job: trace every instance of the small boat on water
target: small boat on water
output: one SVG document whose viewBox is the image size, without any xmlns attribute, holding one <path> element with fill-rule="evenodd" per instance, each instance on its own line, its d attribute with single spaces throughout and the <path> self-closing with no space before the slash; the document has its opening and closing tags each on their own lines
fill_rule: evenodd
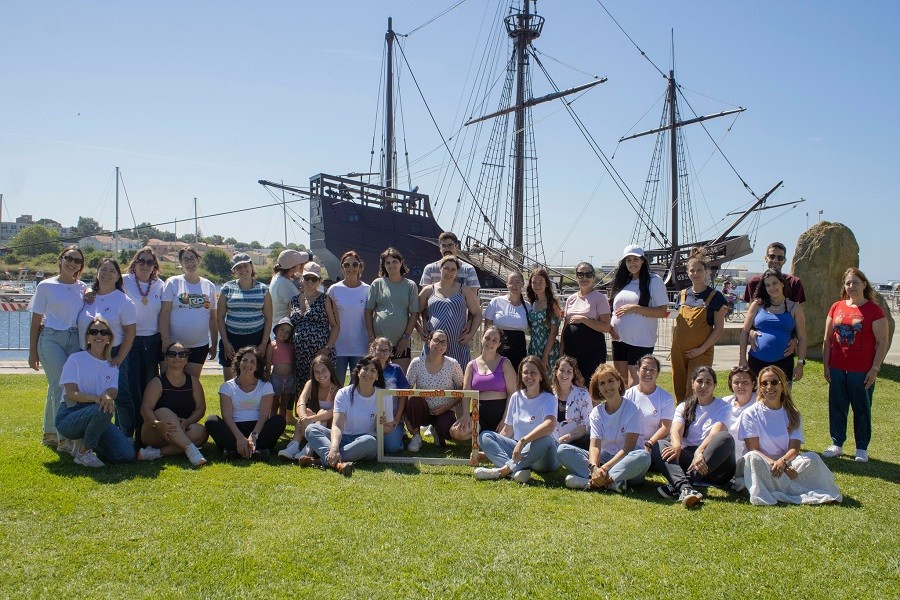
<svg viewBox="0 0 900 600">
<path fill-rule="evenodd" d="M 33 292 L 27 291 L 24 286 L 9 284 L 4 284 L 0 286 L 0 312 L 5 312 L 25 310 L 33 295 Z"/>
</svg>

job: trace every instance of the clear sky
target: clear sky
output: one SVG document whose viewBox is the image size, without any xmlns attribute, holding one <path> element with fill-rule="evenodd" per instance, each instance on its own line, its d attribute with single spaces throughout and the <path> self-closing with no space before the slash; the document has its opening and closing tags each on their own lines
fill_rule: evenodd
<svg viewBox="0 0 900 600">
<path fill-rule="evenodd" d="M 0 3 L 0 193 L 4 194 L 4 221 L 25 212 L 73 226 L 79 215 L 94 217 L 109 229 L 114 225 L 113 171 L 120 166 L 137 223 L 192 219 L 195 196 L 201 216 L 274 201 L 256 181 L 264 178 L 305 187 L 311 174 L 369 171 L 386 19 L 392 15 L 396 32 L 409 32 L 456 1 L 224 2 L 5 2 Z M 778 238 L 792 251 L 798 235 L 819 218 L 849 225 L 861 245 L 861 267 L 874 281 L 898 280 L 897 243 L 900 120 L 896 118 L 896 92 L 900 87 L 900 44 L 894 30 L 900 19 L 900 4 L 893 2 L 699 2 L 607 0 L 605 6 L 655 63 L 668 70 L 673 28 L 677 76 L 697 113 L 718 112 L 739 104 L 749 109 L 737 118 L 707 125 L 743 178 L 758 195 L 782 179 L 786 183 L 771 202 L 807 201 L 792 210 L 769 210 L 760 217 L 755 254 L 738 262 L 759 270 L 765 243 Z M 606 153 L 612 154 L 621 135 L 655 126 L 665 82 L 639 54 L 594 0 L 542 0 L 536 9 L 548 20 L 536 47 L 561 62 L 610 79 L 579 99 L 574 106 Z M 550 262 L 615 261 L 630 239 L 634 216 L 557 103 L 535 109 L 546 252 Z M 457 111 L 480 31 L 496 11 L 496 0 L 470 0 L 403 40 L 404 49 L 443 131 L 452 131 L 460 121 Z M 732 172 L 713 154 L 702 130 L 687 133 L 692 161 L 700 171 L 696 210 L 702 230 L 750 199 Z M 201 230 L 265 244 L 284 238 L 281 211 L 272 208 L 201 221 Z M 402 91 L 410 160 L 435 148 L 439 140 L 407 76 Z M 614 162 L 637 195 L 642 188 L 653 143 L 649 138 L 621 144 Z M 563 88 L 588 81 L 587 76 L 545 58 Z M 442 226 L 462 230 L 442 198 L 433 196 Z M 438 182 L 424 173 L 411 184 L 432 195 Z M 291 222 L 289 239 L 308 244 L 308 234 Z M 534 95 L 551 92 L 547 81 L 535 74 Z M 133 224 L 128 207 L 122 206 L 121 226 Z M 297 203 L 297 210 L 308 218 L 307 203 Z"/>
</svg>

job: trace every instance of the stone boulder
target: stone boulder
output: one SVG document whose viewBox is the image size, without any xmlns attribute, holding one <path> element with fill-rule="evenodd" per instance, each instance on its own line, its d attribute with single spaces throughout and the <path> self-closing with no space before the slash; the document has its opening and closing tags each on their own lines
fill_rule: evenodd
<svg viewBox="0 0 900 600">
<path fill-rule="evenodd" d="M 853 233 L 848 227 L 840 223 L 819 222 L 798 237 L 790 272 L 802 280 L 804 287 L 806 299 L 804 310 L 807 328 L 808 348 L 807 357 L 821 359 L 821 350 L 826 319 L 832 304 L 840 298 L 842 287 L 842 276 L 848 267 L 859 267 L 859 246 Z M 888 306 L 883 297 L 876 293 L 876 301 L 882 308 L 888 317 L 891 337 L 894 331 L 894 322 Z"/>
</svg>

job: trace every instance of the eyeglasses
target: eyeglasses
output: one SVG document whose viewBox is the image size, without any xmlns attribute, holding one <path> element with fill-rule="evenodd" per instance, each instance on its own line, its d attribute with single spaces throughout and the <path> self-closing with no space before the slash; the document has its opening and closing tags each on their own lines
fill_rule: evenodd
<svg viewBox="0 0 900 600">
<path fill-rule="evenodd" d="M 774 387 L 780 385 L 781 383 L 780 381 L 776 379 L 777 380 L 768 380 L 760 381 L 759 385 L 761 386 L 759 387 Z"/>
<path fill-rule="evenodd" d="M 781 262 L 783 262 L 786 260 L 786 256 L 784 255 L 768 254 L 767 257 L 770 260 Z"/>
<path fill-rule="evenodd" d="M 183 263 L 188 262 L 194 262 L 199 261 L 199 257 L 195 255 L 185 255 L 179 260 Z"/>
<path fill-rule="evenodd" d="M 374 351 L 375 354 L 388 354 L 390 353 L 392 349 L 390 348 L 376 348 Z"/>
<path fill-rule="evenodd" d="M 155 260 L 153 259 L 146 259 L 140 258 L 135 261 L 137 265 L 155 266 Z"/>
<path fill-rule="evenodd" d="M 445 339 L 433 338 L 432 337 L 431 342 L 440 345 L 447 345 L 449 341 Z"/>
<path fill-rule="evenodd" d="M 96 335 L 105 336 L 111 336 L 111 331 L 107 329 L 102 329 L 90 328 L 87 333 L 92 336 L 98 336 Z"/>
<path fill-rule="evenodd" d="M 586 272 L 576 272 L 575 274 L 577 278 L 590 278 L 594 276 L 595 272 L 593 271 L 590 271 Z"/>
<path fill-rule="evenodd" d="M 65 262 L 73 263 L 79 265 L 83 264 L 83 259 L 79 257 L 70 255 L 63 255 L 62 258 Z"/>
<path fill-rule="evenodd" d="M 187 356 L 187 352 L 185 351 L 176 351 L 168 350 L 170 351 L 166 351 L 165 355 L 168 357 L 173 358 L 186 358 Z"/>
<path fill-rule="evenodd" d="M 348 262 L 342 263 L 341 267 L 346 269 L 350 268 L 358 268 L 362 264 L 356 261 L 352 261 L 354 262 Z"/>
<path fill-rule="evenodd" d="M 303 276 L 303 280 L 307 282 L 315 282 L 319 281 L 320 278 L 314 275 L 309 274 Z"/>
</svg>

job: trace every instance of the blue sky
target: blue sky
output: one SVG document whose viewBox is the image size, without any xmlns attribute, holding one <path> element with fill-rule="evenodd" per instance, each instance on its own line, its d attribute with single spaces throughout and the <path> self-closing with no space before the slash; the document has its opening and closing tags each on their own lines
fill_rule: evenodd
<svg viewBox="0 0 900 600">
<path fill-rule="evenodd" d="M 410 31 L 454 3 L 384 0 L 377 2 L 7 2 L 0 5 L 0 192 L 4 193 L 4 220 L 25 212 L 73 225 L 79 215 L 92 216 L 108 228 L 114 224 L 113 167 L 121 167 L 136 221 L 159 222 L 192 218 L 195 196 L 202 215 L 272 202 L 257 180 L 268 179 L 304 186 L 312 174 L 369 170 L 386 18 L 392 15 L 397 32 Z M 893 28 L 900 19 L 900 5 L 892 2 L 680 2 L 638 2 L 609 0 L 605 4 L 638 45 L 664 70 L 670 65 L 670 30 L 675 30 L 676 75 L 698 113 L 717 112 L 739 104 L 749 109 L 736 120 L 726 118 L 707 126 L 748 184 L 759 195 L 783 178 L 785 185 L 772 202 L 808 200 L 791 211 L 768 210 L 761 218 L 755 255 L 739 261 L 756 270 L 766 242 L 779 239 L 792 250 L 798 236 L 819 217 L 851 226 L 861 247 L 861 267 L 874 280 L 900 279 L 900 269 L 890 257 L 896 252 L 900 125 L 894 111 L 900 82 L 900 52 Z M 610 79 L 574 104 L 605 152 L 611 153 L 622 134 L 655 126 L 664 83 L 595 2 L 584 0 L 539 1 L 537 11 L 548 20 L 536 47 L 562 62 Z M 592 256 L 596 262 L 617 260 L 630 237 L 634 216 L 557 104 L 535 111 L 542 193 L 544 242 L 549 261 L 570 263 Z M 476 39 L 497 6 L 495 1 L 469 0 L 444 17 L 402 41 L 430 106 L 445 133 L 453 129 Z M 714 156 L 702 130 L 687 133 L 693 163 L 702 167 L 695 199 L 701 230 L 750 199 L 726 165 Z M 201 222 L 203 231 L 266 243 L 284 239 L 280 210 L 265 209 Z M 411 157 L 422 155 L 440 143 L 412 86 L 403 87 L 406 141 Z M 647 138 L 620 145 L 614 162 L 634 192 L 641 191 L 653 143 Z M 561 87 L 584 83 L 588 77 L 551 61 L 548 65 Z M 443 200 L 434 196 L 442 226 L 462 229 Z M 438 187 L 433 176 L 412 181 L 428 194 Z M 292 222 L 288 237 L 308 244 L 308 235 Z M 535 74 L 534 95 L 550 92 L 549 84 Z M 126 206 L 120 223 L 132 223 Z"/>
</svg>

